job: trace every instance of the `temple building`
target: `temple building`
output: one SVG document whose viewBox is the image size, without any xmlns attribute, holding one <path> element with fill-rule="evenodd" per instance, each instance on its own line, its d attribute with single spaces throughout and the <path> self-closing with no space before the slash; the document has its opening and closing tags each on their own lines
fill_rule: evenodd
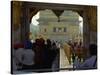
<svg viewBox="0 0 100 75">
<path fill-rule="evenodd" d="M 37 28 L 38 28 L 36 34 L 37 32 L 37 36 L 36 37 L 40 36 L 41 34 L 41 37 L 45 38 L 43 39 L 48 39 L 48 38 L 52 40 L 59 41 L 63 41 L 61 42 L 67 41 L 71 39 L 76 40 L 74 39 L 78 38 L 79 35 L 80 37 L 80 27 L 79 25 L 81 21 L 79 21 L 79 16 L 76 12 L 68 11 L 64 11 L 60 17 L 60 22 L 58 22 L 58 19 L 56 15 L 50 10 L 42 10 L 44 11 L 40 11 L 40 16 L 39 14 L 40 18 L 38 19 L 39 25 L 38 23 Z M 34 29 L 35 25 L 33 24 L 31 24 L 31 28 L 30 28 L 32 32 L 33 30 L 33 37 L 34 35 L 34 30 L 37 30 L 36 29 L 36 28 Z"/>
</svg>

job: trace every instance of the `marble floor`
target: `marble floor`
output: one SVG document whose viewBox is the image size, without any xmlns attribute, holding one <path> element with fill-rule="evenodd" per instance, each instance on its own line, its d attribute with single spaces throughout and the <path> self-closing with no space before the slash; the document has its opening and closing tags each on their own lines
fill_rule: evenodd
<svg viewBox="0 0 100 75">
<path fill-rule="evenodd" d="M 60 49 L 60 68 L 72 68 L 73 67 L 71 63 L 71 66 L 68 61 L 67 56 L 66 57 L 65 53 L 63 49 Z"/>
</svg>

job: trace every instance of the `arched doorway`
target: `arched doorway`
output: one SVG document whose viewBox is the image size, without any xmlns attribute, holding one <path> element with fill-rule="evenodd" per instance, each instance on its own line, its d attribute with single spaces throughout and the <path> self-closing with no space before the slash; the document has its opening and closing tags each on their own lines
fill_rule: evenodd
<svg viewBox="0 0 100 75">
<path fill-rule="evenodd" d="M 20 36 L 20 42 L 24 42 L 26 40 L 30 40 L 29 35 L 30 33 L 31 35 L 30 30 L 30 26 L 32 17 L 34 17 L 39 11 L 42 12 L 40 11 L 45 11 L 47 9 L 52 10 L 49 13 L 52 11 L 53 11 L 53 14 L 55 14 L 56 19 L 55 19 L 57 23 L 51 23 L 56 25 L 52 25 L 55 26 L 57 25 L 55 24 L 61 24 L 62 20 L 63 21 L 60 16 L 61 16 L 62 12 L 63 14 L 65 10 L 70 11 L 76 13 L 82 17 L 83 19 L 83 36 L 82 34 L 83 39 L 83 43 L 84 47 L 88 48 L 89 44 L 92 42 L 98 43 L 97 42 L 97 37 L 96 39 L 97 32 L 97 28 L 96 30 L 97 25 L 96 22 L 97 24 L 96 19 L 96 7 L 94 6 L 88 6 L 78 5 L 62 4 L 45 3 L 40 3 L 30 2 L 21 2 L 22 4 L 20 5 L 22 10 L 21 11 L 20 22 L 21 20 L 20 25 L 21 25 L 20 28 L 21 31 Z M 53 32 L 54 32 L 58 31 L 59 33 L 63 31 L 65 32 L 67 31 L 66 28 L 62 27 L 64 28 L 57 27 L 59 28 L 55 28 L 55 27 L 53 28 Z M 83 58 L 85 58 L 89 55 L 89 52 L 87 52 L 88 51 L 87 49 L 85 54 L 84 56 L 87 56 Z M 57 38 L 53 37 L 47 36 L 44 38 L 48 38 L 48 37 L 53 39 L 54 40 Z M 59 35 L 57 39 L 58 41 L 61 38 L 62 38 L 65 40 L 68 40 L 63 38 L 64 37 L 60 37 L 59 37 Z M 48 31 L 47 30 L 45 27 L 43 30 L 44 33 Z M 35 37 L 37 37 L 37 33 L 38 34 L 36 31 Z M 38 28 L 33 27 L 36 29 L 37 32 Z M 95 14 L 91 14 L 92 11 Z M 91 36 L 93 37 L 94 35 L 94 38 L 91 38 Z M 70 37 L 68 37 L 72 39 L 74 38 Z M 82 32 L 80 29 L 80 33 Z M 94 32 L 94 34 L 90 34 L 92 33 Z M 62 39 L 61 41 L 63 41 Z M 87 9 L 84 9 L 85 8 Z"/>
</svg>

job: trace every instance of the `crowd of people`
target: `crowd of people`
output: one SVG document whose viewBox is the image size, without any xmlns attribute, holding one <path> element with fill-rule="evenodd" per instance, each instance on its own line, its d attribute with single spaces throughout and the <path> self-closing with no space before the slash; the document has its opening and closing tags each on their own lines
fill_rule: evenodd
<svg viewBox="0 0 100 75">
<path fill-rule="evenodd" d="M 79 60 L 80 58 L 80 62 L 83 57 L 82 54 L 83 56 L 83 45 L 81 41 L 80 42 L 76 42 L 68 41 L 69 42 L 65 42 L 63 45 L 63 49 L 68 59 L 70 65 L 71 64 L 74 62 L 76 55 L 78 58 Z M 71 60 L 72 58 L 72 62 Z"/>
<path fill-rule="evenodd" d="M 52 41 L 52 43 L 50 39 L 47 39 L 46 41 L 42 38 L 38 38 L 40 39 L 36 39 L 35 42 L 32 43 L 30 40 L 27 40 L 23 43 L 19 43 L 14 45 L 13 48 L 12 53 L 13 51 L 12 55 L 13 53 L 13 70 L 31 70 L 35 72 L 35 71 L 38 72 L 54 71 L 58 71 L 59 69 L 58 70 L 59 66 L 59 48 L 56 44 L 56 43 Z"/>
<path fill-rule="evenodd" d="M 93 69 L 97 69 L 97 45 L 95 44 L 90 44 L 89 47 L 89 56 L 84 62 L 80 63 L 78 59 L 76 57 L 74 64 L 74 68 L 77 70 L 82 70 Z"/>
<path fill-rule="evenodd" d="M 77 70 L 86 69 L 96 69 L 97 67 L 97 45 L 95 44 L 90 44 L 88 48 L 86 49 L 83 45 L 82 41 L 81 40 L 78 42 L 74 42 L 68 41 L 70 42 L 66 42 L 63 44 L 63 48 L 68 60 L 70 65 L 73 64 L 73 69 L 79 69 Z M 88 52 L 88 56 L 87 54 Z"/>
<path fill-rule="evenodd" d="M 81 41 L 79 42 L 74 42 L 72 43 L 71 41 L 63 43 L 62 42 L 62 46 L 60 43 L 53 41 L 49 40 L 51 39 L 44 40 L 43 38 L 38 38 L 40 39 L 35 39 L 34 43 L 29 40 L 25 40 L 24 43 L 21 43 L 15 44 L 14 43 L 12 52 L 13 60 L 13 70 L 31 70 L 35 72 L 45 72 L 58 71 L 60 70 L 59 63 L 60 58 L 59 60 L 60 55 L 59 54 L 61 53 L 59 53 L 62 47 L 68 59 L 69 63 L 69 64 L 73 63 L 73 68 L 76 69 L 84 69 L 97 68 L 97 46 L 94 44 L 90 44 L 89 49 L 90 57 L 87 59 L 83 61 L 81 60 L 84 58 L 83 54 L 84 56 L 84 51 L 85 51 L 83 47 L 83 45 Z"/>
</svg>

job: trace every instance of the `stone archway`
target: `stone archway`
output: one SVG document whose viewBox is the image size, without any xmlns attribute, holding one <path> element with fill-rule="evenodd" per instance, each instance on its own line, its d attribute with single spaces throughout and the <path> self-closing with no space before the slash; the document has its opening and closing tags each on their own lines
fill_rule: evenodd
<svg viewBox="0 0 100 75">
<path fill-rule="evenodd" d="M 33 16 L 40 10 L 49 9 L 54 10 L 58 10 L 58 12 L 62 10 L 71 10 L 76 12 L 81 16 L 83 17 L 83 26 L 84 24 L 83 29 L 83 36 L 84 46 L 86 47 L 93 41 L 91 40 L 95 40 L 93 42 L 97 43 L 97 35 L 95 35 L 95 37 L 93 38 L 90 37 L 94 35 L 90 35 L 94 32 L 97 34 L 97 7 L 95 6 L 78 5 L 66 4 L 62 4 L 50 3 L 46 3 L 30 2 L 26 2 L 22 1 L 24 2 L 18 1 L 19 2 L 16 1 L 12 1 L 12 3 L 15 2 L 16 5 L 16 3 L 17 2 L 17 4 L 20 4 L 17 6 L 20 6 L 18 10 L 17 8 L 18 11 L 20 8 L 20 12 L 17 13 L 21 13 L 20 17 L 17 19 L 14 20 L 20 20 L 20 26 L 21 24 L 20 28 L 21 32 L 19 36 L 20 36 L 20 40 L 22 43 L 25 39 L 29 39 L 28 32 L 29 34 L 29 27 L 30 21 L 32 17 Z M 16 24 L 15 25 L 14 23 L 12 24 L 16 26 Z M 14 10 L 15 9 L 11 10 L 14 11 Z"/>
<path fill-rule="evenodd" d="M 85 38 L 88 34 L 87 40 L 88 38 L 88 43 L 90 39 L 89 37 L 89 33 L 86 32 L 89 32 L 91 30 L 96 31 L 96 25 L 97 27 L 96 22 L 96 7 L 94 6 L 87 6 L 77 5 L 63 4 L 55 4 L 51 3 L 53 4 L 49 3 L 41 3 L 27 2 L 23 2 L 23 7 L 22 5 L 23 9 L 23 16 L 25 20 L 25 18 L 28 19 L 24 22 L 28 22 L 32 17 L 33 16 L 40 10 L 46 9 L 57 10 L 58 10 L 58 12 L 61 10 L 71 10 L 76 12 L 81 16 L 83 17 L 83 22 L 84 26 L 83 33 L 84 31 L 84 36 Z M 29 23 L 25 23 L 26 25 Z M 90 13 L 92 12 L 95 14 Z M 29 18 L 26 17 L 30 16 L 29 17 Z M 26 15 L 28 16 L 25 16 Z M 95 27 L 92 27 L 93 26 Z M 85 39 L 84 40 L 85 42 Z"/>
</svg>

